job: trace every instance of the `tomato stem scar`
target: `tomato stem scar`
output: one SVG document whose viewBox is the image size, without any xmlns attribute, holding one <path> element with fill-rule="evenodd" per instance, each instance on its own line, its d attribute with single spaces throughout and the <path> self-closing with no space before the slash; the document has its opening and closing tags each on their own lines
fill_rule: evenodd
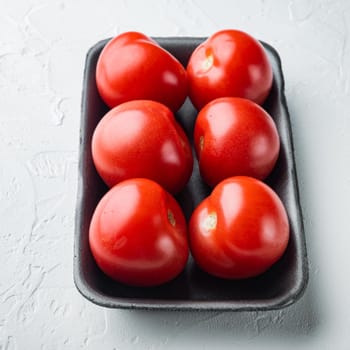
<svg viewBox="0 0 350 350">
<path fill-rule="evenodd" d="M 174 215 L 170 209 L 168 209 L 167 214 L 169 223 L 173 226 L 175 226 L 176 225 L 176 221 Z"/>
<path fill-rule="evenodd" d="M 203 60 L 201 68 L 202 68 L 202 71 L 206 71 L 210 69 L 212 67 L 214 60 L 214 56 L 212 54 L 208 54 L 205 58 L 205 60 Z"/>
<path fill-rule="evenodd" d="M 213 212 L 209 214 L 208 215 L 204 220 L 203 223 L 203 228 L 207 231 L 209 231 L 215 229 L 217 224 L 217 213 L 215 212 Z"/>
<path fill-rule="evenodd" d="M 204 135 L 200 136 L 199 141 L 199 147 L 200 151 L 202 151 L 204 146 L 204 136 L 202 136 Z"/>
</svg>

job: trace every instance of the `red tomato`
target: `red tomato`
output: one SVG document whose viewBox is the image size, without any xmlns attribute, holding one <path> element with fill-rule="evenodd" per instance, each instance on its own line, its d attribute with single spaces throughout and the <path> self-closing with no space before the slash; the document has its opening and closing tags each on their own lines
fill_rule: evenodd
<svg viewBox="0 0 350 350">
<path fill-rule="evenodd" d="M 138 286 L 152 286 L 162 284 L 176 277 L 185 267 L 189 253 L 187 237 L 187 229 L 185 219 L 180 207 L 173 197 L 155 182 L 147 179 L 131 179 L 122 182 L 110 189 L 98 204 L 92 218 L 89 233 L 89 242 L 93 256 L 97 264 L 103 272 L 113 279 L 126 284 Z"/>
<path fill-rule="evenodd" d="M 287 215 L 282 203 L 274 191 L 261 181 L 250 177 L 239 176 L 226 179 L 215 188 L 210 196 L 203 200 L 193 213 L 190 222 L 189 230 L 191 251 L 195 260 L 203 270 L 215 276 L 228 279 L 236 279 L 247 278 L 259 275 L 272 266 L 283 254 L 287 246 L 289 238 L 289 224 Z"/>
<path fill-rule="evenodd" d="M 119 182 L 130 178 L 141 177 L 152 179 L 160 184 L 171 193 L 177 193 L 184 187 L 191 175 L 193 163 L 193 159 L 190 144 L 184 132 L 175 119 L 173 114 L 166 106 L 154 101 L 140 100 L 134 100 L 120 105 L 112 109 L 101 119 L 94 132 L 92 140 L 92 155 L 95 166 L 98 172 L 107 185 L 111 187 Z"/>
<path fill-rule="evenodd" d="M 249 100 L 240 98 L 227 97 L 217 99 L 206 105 L 199 113 L 195 124 L 194 135 L 195 147 L 202 177 L 209 185 L 213 186 L 227 177 L 239 175 L 251 176 L 260 179 L 266 178 L 273 168 L 278 158 L 280 145 L 279 135 L 274 122 L 270 115 L 258 105 Z"/>
<path fill-rule="evenodd" d="M 187 69 L 189 84 L 189 95 L 192 102 L 199 111 L 205 104 L 218 97 L 233 96 L 245 98 L 249 99 L 259 104 L 263 103 L 267 97 L 272 86 L 273 74 L 269 60 L 263 46 L 255 39 L 246 33 L 236 30 L 224 30 L 216 33 L 210 37 L 196 48 L 189 59 Z"/>
<path fill-rule="evenodd" d="M 102 98 L 107 105 L 112 108 L 117 105 L 124 102 L 136 99 L 148 99 L 157 101 L 166 105 L 174 112 L 180 108 L 184 101 L 187 95 L 187 82 L 186 71 L 179 61 L 167 51 L 161 47 L 153 40 L 141 33 L 135 32 L 126 32 L 115 37 L 109 41 L 102 51 L 97 62 L 96 73 L 96 81 L 98 90 Z"/>
</svg>

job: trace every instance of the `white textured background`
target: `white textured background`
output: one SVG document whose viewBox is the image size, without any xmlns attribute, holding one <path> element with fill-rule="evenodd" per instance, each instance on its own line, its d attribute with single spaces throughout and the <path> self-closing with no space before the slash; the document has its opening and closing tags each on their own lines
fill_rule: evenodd
<svg viewBox="0 0 350 350">
<path fill-rule="evenodd" d="M 350 1 L 318 0 L 193 1 L 43 0 L 1 0 L 0 9 L 0 349 L 124 349 L 318 349 L 350 350 L 350 227 L 349 223 L 350 173 Z M 291 116 L 310 264 L 310 279 L 307 291 L 301 300 L 289 308 L 274 312 L 236 313 L 147 312 L 103 309 L 85 300 L 74 287 L 72 270 L 81 90 L 84 61 L 87 50 L 98 41 L 126 30 L 137 30 L 151 36 L 207 36 L 222 28 L 236 28 L 244 30 L 274 46 L 280 54 L 286 81 L 286 94 Z"/>
</svg>

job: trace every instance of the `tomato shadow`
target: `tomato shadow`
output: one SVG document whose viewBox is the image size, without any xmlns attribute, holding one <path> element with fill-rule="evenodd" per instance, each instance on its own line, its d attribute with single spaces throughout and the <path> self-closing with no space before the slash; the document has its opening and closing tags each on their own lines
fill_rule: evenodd
<svg viewBox="0 0 350 350">
<path fill-rule="evenodd" d="M 282 349 L 295 347 L 317 338 L 321 331 L 320 326 L 320 316 L 317 305 L 316 296 L 312 288 L 308 288 L 303 297 L 296 303 L 286 308 L 268 311 L 243 311 L 239 312 L 227 311 L 166 311 L 144 310 L 108 310 L 107 314 L 111 328 L 117 327 L 120 320 L 126 321 L 133 326 L 132 333 L 136 336 L 142 335 L 144 342 L 167 344 L 167 348 L 178 348 L 184 345 L 193 343 L 195 338 L 196 346 L 206 346 L 205 348 L 229 348 L 225 344 L 232 344 L 244 346 L 248 343 L 260 347 L 273 343 Z M 118 343 L 119 337 L 115 336 L 114 340 Z"/>
<path fill-rule="evenodd" d="M 190 142 L 193 156 L 193 170 L 190 178 L 186 186 L 176 197 L 176 198 L 183 210 L 185 216 L 188 221 L 193 211 L 203 199 L 209 195 L 212 189 L 203 181 L 200 175 L 199 167 L 195 152 L 194 146 L 193 141 L 194 143 L 193 137 L 194 127 L 198 112 L 197 111 L 192 104 L 189 98 L 187 98 L 180 110 L 176 113 L 175 117 L 185 132 Z"/>
</svg>

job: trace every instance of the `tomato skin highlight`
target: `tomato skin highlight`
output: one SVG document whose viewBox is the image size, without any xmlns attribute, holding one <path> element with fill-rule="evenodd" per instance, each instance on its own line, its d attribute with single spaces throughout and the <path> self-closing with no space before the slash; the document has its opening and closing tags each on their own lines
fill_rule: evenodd
<svg viewBox="0 0 350 350">
<path fill-rule="evenodd" d="M 96 82 L 99 93 L 101 97 L 108 106 L 112 108 L 124 102 L 140 99 L 154 100 L 167 105 L 174 113 L 178 110 L 186 99 L 188 90 L 187 83 L 187 74 L 185 69 L 179 61 L 167 51 L 158 45 L 155 41 L 143 34 L 138 32 L 125 32 L 115 37 L 109 41 L 103 49 L 99 57 L 96 68 Z"/>
<path fill-rule="evenodd" d="M 278 159 L 280 147 L 280 140 L 278 132 L 272 117 L 261 107 L 250 100 L 232 97 L 225 97 L 216 99 L 207 104 L 199 113 L 194 127 L 194 144 L 198 160 L 201 176 L 211 187 L 228 177 L 242 175 L 249 176 L 262 180 L 270 174 Z"/>
<path fill-rule="evenodd" d="M 108 191 L 98 204 L 93 214 L 89 231 L 89 242 L 92 254 L 97 264 L 102 271 L 114 280 L 133 286 L 155 286 L 168 282 L 180 274 L 186 265 L 189 253 L 186 221 L 179 205 L 174 198 L 155 182 L 147 179 L 140 178 L 123 181 Z"/>
<path fill-rule="evenodd" d="M 174 194 L 179 192 L 185 186 L 191 175 L 193 166 L 193 158 L 190 144 L 182 128 L 176 121 L 172 112 L 164 105 L 154 101 L 142 100 L 134 100 L 119 105 L 111 110 L 101 119 L 94 132 L 92 139 L 92 156 L 97 171 L 106 184 L 111 187 L 121 181 L 131 178 L 144 177 L 155 181 L 162 185 L 167 191 Z"/>
<path fill-rule="evenodd" d="M 216 186 L 210 196 L 203 200 L 195 210 L 192 215 L 189 226 L 190 246 L 192 255 L 200 268 L 212 275 L 226 279 L 240 279 L 254 277 L 263 273 L 279 260 L 285 251 L 289 240 L 289 224 L 288 217 L 282 202 L 273 190 L 261 181 L 250 177 L 239 176 L 226 179 Z"/>
<path fill-rule="evenodd" d="M 245 98 L 249 99 L 261 105 L 266 99 L 271 89 L 273 78 L 272 68 L 269 60 L 264 48 L 260 42 L 247 33 L 237 30 L 229 29 L 216 32 L 196 48 L 190 57 L 187 67 L 187 71 L 189 84 L 189 96 L 194 106 L 199 110 L 207 103 L 217 98 L 231 96 Z"/>
</svg>

